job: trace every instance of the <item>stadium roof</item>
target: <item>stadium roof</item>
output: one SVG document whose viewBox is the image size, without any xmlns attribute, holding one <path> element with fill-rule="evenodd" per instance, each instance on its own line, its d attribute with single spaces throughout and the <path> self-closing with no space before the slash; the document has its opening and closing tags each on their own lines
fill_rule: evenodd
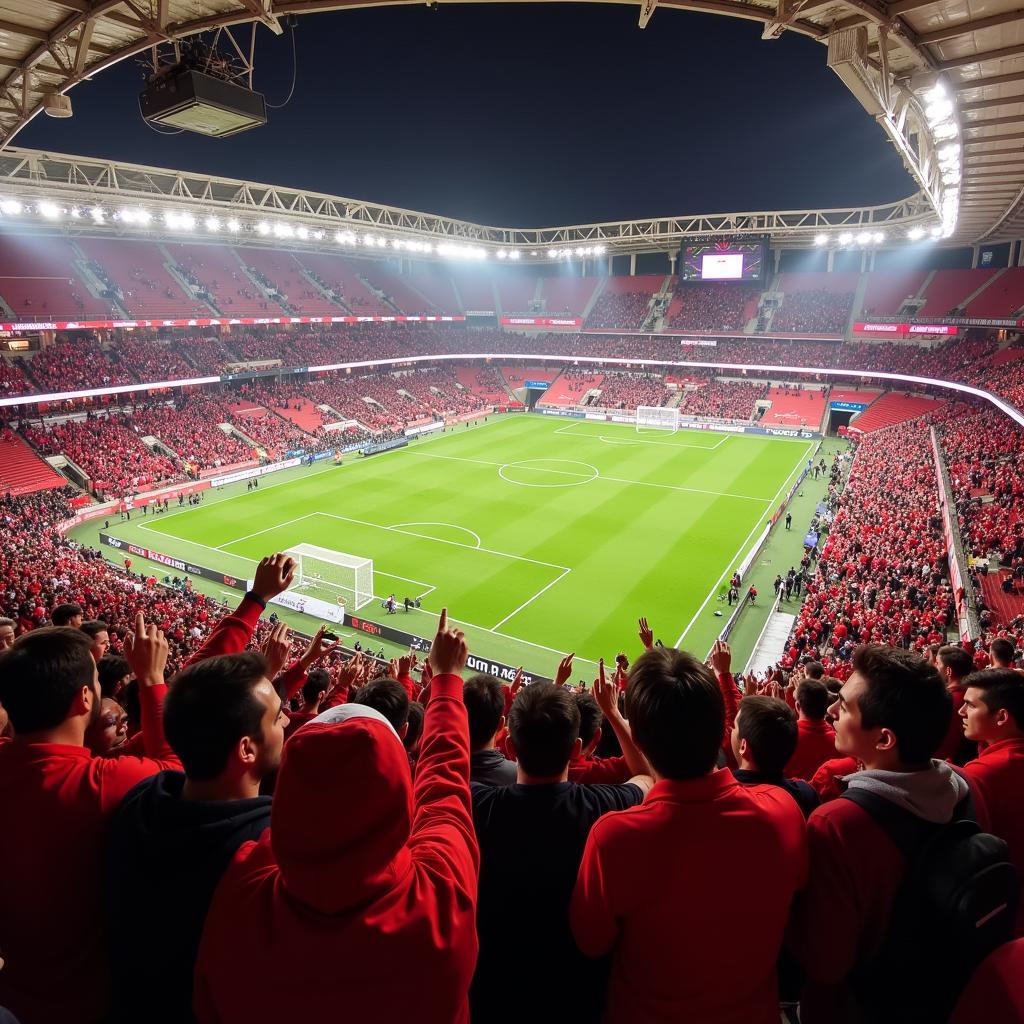
<svg viewBox="0 0 1024 1024">
<path fill-rule="evenodd" d="M 879 122 L 901 154 L 908 169 L 939 216 L 946 207 L 948 230 L 959 243 L 1020 237 L 1024 225 L 1024 11 L 1011 0 L 745 0 L 639 0 L 639 25 L 657 31 L 658 7 L 683 9 L 760 21 L 767 41 L 791 30 L 828 44 L 828 63 Z M 26 123 L 41 112 L 48 93 L 63 93 L 118 61 L 160 43 L 221 26 L 260 22 L 279 33 L 279 17 L 413 0 L 149 0 L 0 0 L 0 145 L 7 145 Z M 954 193 L 949 191 L 949 166 L 939 167 L 939 139 L 925 138 L 924 96 L 941 77 L 954 100 L 963 160 L 955 169 Z M 959 215 L 954 228 L 947 207 L 958 197 Z"/>
</svg>

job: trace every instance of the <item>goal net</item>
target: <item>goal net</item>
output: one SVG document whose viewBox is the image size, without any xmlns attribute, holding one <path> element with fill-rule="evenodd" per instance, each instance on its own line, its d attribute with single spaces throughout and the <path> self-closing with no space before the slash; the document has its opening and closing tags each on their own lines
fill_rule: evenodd
<svg viewBox="0 0 1024 1024">
<path fill-rule="evenodd" d="M 285 551 L 297 562 L 295 583 L 290 592 L 303 594 L 334 604 L 342 604 L 350 611 L 357 611 L 373 600 L 373 564 L 371 559 L 309 544 L 300 544 Z"/>
<path fill-rule="evenodd" d="M 679 426 L 679 407 L 649 407 L 639 406 L 636 412 L 636 427 L 638 431 L 645 429 L 653 429 L 676 430 Z"/>
</svg>

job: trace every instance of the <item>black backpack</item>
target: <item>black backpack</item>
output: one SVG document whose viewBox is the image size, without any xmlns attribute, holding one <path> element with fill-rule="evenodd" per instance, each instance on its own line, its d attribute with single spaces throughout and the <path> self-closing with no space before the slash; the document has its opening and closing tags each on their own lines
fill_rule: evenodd
<svg viewBox="0 0 1024 1024">
<path fill-rule="evenodd" d="M 854 787 L 842 795 L 868 812 L 906 857 L 907 870 L 897 894 L 887 932 L 880 946 L 854 970 L 850 984 L 864 1020 L 876 1024 L 940 1024 L 948 1019 L 959 996 L 977 966 L 989 953 L 1013 938 L 1019 894 L 1019 880 L 1005 841 L 980 831 L 969 794 L 957 807 L 951 822 L 944 825 L 929 823 L 879 795 Z"/>
</svg>

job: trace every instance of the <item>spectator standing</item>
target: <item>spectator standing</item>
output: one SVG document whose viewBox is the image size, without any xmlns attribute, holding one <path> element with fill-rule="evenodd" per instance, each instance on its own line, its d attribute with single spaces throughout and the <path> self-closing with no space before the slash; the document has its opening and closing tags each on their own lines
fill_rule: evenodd
<svg viewBox="0 0 1024 1024">
<path fill-rule="evenodd" d="M 832 702 L 826 684 L 819 680 L 805 678 L 799 682 L 796 689 L 795 704 L 798 715 L 798 738 L 795 752 L 784 769 L 787 777 L 805 780 L 810 780 L 821 765 L 836 756 L 834 729 L 826 720 L 826 714 Z"/>
<path fill-rule="evenodd" d="M 496 786 L 512 785 L 516 780 L 516 764 L 505 757 L 496 747 L 496 742 L 505 725 L 504 711 L 506 700 L 504 687 L 493 676 L 478 674 L 467 680 L 464 686 L 464 701 L 466 706 L 469 729 L 470 753 L 470 782 Z"/>
</svg>

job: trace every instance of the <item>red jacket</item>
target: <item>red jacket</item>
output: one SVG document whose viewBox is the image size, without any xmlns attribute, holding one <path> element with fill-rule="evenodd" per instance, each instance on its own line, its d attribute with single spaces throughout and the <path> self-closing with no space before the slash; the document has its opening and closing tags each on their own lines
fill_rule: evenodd
<svg viewBox="0 0 1024 1024">
<path fill-rule="evenodd" d="M 1020 980 L 1024 975 L 1024 938 L 1001 946 L 981 963 L 960 998 L 948 1024 L 1019 1024 L 1024 1018 L 1024 988 Z"/>
<path fill-rule="evenodd" d="M 147 757 L 95 758 L 85 747 L 14 740 L 0 745 L 0 806 L 4 817 L 0 842 L 0 877 L 4 882 L 0 906 L 0 952 L 7 963 L 0 972 L 0 1003 L 26 1024 L 92 1024 L 103 1019 L 107 1004 L 107 978 L 103 948 L 101 899 L 117 898 L 117 894 L 99 892 L 101 846 L 105 824 L 125 794 L 139 782 L 164 769 L 180 769 L 180 764 L 163 737 L 161 710 L 166 687 L 139 687 Z"/>
<path fill-rule="evenodd" d="M 613 955 L 605 1024 L 666 1024 L 689 1020 L 703 1024 L 779 1024 L 776 963 L 793 894 L 805 882 L 807 866 L 803 817 L 795 801 L 780 788 L 768 786 L 742 787 L 728 769 L 687 781 L 659 780 L 640 806 L 603 816 L 590 831 L 573 898 L 569 920 L 578 946 L 587 956 Z M 757 928 L 743 930 L 741 968 L 723 938 L 730 924 L 756 920 Z"/>
<path fill-rule="evenodd" d="M 336 724 L 306 725 L 285 746 L 274 800 L 273 825 L 258 842 L 243 845 L 220 883 L 208 913 L 196 968 L 195 1011 L 201 1024 L 249 1024 L 254 1020 L 326 1020 L 341 1016 L 369 1024 L 416 1020 L 417 1024 L 455 1024 L 468 1021 L 467 994 L 477 954 L 475 919 L 479 856 L 473 826 L 469 787 L 468 721 L 462 701 L 463 681 L 455 674 L 433 677 L 414 785 L 403 746 L 385 724 L 363 718 Z M 310 970 L 311 964 L 327 965 L 328 970 Z"/>
<path fill-rule="evenodd" d="M 859 762 L 853 757 L 837 757 L 823 763 L 809 780 L 812 787 L 817 793 L 822 803 L 839 797 L 844 790 L 840 783 L 841 779 L 859 770 Z"/>
<path fill-rule="evenodd" d="M 837 756 L 835 745 L 835 731 L 827 721 L 813 721 L 800 718 L 798 722 L 798 739 L 796 748 L 784 771 L 786 777 L 804 780 L 810 780 L 821 765 Z"/>
<path fill-rule="evenodd" d="M 964 765 L 963 772 L 981 799 L 987 813 L 991 832 L 1004 840 L 1008 845 L 1011 857 L 1024 883 L 1024 813 L 1021 806 L 1021 795 L 1024 791 L 1024 738 L 1002 740 L 988 746 L 973 760 Z M 1024 903 L 1019 909 L 1017 924 L 1017 936 L 1024 936 Z"/>
<path fill-rule="evenodd" d="M 579 784 L 606 784 L 615 785 L 627 782 L 633 776 L 623 756 L 601 758 L 592 756 L 587 758 L 580 757 L 570 761 L 568 768 L 568 781 Z"/>
</svg>

